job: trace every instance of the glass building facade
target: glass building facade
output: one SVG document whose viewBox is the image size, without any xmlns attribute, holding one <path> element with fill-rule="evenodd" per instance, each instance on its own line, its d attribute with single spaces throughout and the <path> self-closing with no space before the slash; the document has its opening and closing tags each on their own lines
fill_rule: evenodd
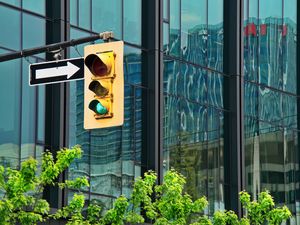
<svg viewBox="0 0 300 225">
<path fill-rule="evenodd" d="M 22 161 L 32 155 L 38 159 L 46 148 L 69 147 L 80 143 L 84 152 L 83 157 L 71 165 L 67 177 L 87 176 L 91 184 L 89 188 L 82 190 L 86 195 L 88 201 L 97 201 L 108 209 L 120 194 L 130 195 L 133 180 L 149 169 L 157 170 L 160 179 L 169 168 L 174 168 L 187 177 L 186 190 L 194 199 L 206 194 L 209 204 L 206 214 L 212 215 L 215 210 L 229 208 L 228 195 L 233 185 L 248 191 L 254 195 L 267 188 L 279 204 L 287 204 L 294 216 L 290 224 L 300 224 L 299 211 L 300 190 L 299 183 L 299 171 L 298 116 L 299 80 L 297 64 L 297 31 L 297 0 L 109 0 L 0 0 L 0 55 L 56 42 L 84 37 L 112 29 L 116 39 L 124 40 L 124 70 L 125 90 L 123 126 L 101 129 L 83 130 L 83 105 L 84 87 L 82 80 L 52 85 L 28 86 L 28 66 L 32 63 L 53 60 L 50 52 L 0 63 L 0 165 L 19 167 Z M 228 31 L 231 25 L 236 26 L 237 34 L 240 38 L 240 48 L 238 53 L 228 47 Z M 229 140 L 235 140 L 234 133 L 230 128 L 229 123 L 241 124 L 235 132 L 242 134 L 239 141 L 240 145 L 231 150 L 241 157 L 228 160 L 229 149 L 233 146 Z M 225 12 L 236 3 L 241 3 L 239 25 L 231 23 Z M 83 57 L 83 44 L 65 49 L 61 55 L 66 58 Z M 231 73 L 226 70 L 229 57 L 236 58 L 236 65 L 241 65 L 240 74 Z M 227 97 L 232 90 L 239 99 L 234 110 L 227 104 L 235 99 Z M 229 83 L 238 77 L 242 77 L 233 91 Z M 232 164 L 238 165 L 238 173 L 232 172 Z M 59 196 L 72 196 L 73 189 L 64 194 Z M 239 185 L 231 184 L 232 180 L 236 180 Z M 242 116 L 232 118 L 231 113 Z M 239 173 L 236 179 L 229 179 Z M 233 201 L 238 201 L 237 195 Z"/>
</svg>

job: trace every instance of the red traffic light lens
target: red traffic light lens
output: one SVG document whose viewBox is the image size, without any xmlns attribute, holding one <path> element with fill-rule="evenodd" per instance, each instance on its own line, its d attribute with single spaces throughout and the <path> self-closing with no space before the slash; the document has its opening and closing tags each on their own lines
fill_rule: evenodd
<svg viewBox="0 0 300 225">
<path fill-rule="evenodd" d="M 91 67 L 91 71 L 94 75 L 101 76 L 106 75 L 108 72 L 107 66 L 97 57 L 95 57 L 92 63 Z"/>
</svg>

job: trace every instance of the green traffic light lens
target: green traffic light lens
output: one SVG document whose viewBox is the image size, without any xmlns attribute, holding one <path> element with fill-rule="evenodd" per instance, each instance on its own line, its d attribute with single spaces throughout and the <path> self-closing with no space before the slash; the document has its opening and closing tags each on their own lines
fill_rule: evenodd
<svg viewBox="0 0 300 225">
<path fill-rule="evenodd" d="M 99 102 L 96 106 L 96 113 L 101 114 L 99 115 L 103 115 L 107 113 L 108 111 L 106 107 L 105 107 Z"/>
<path fill-rule="evenodd" d="M 106 107 L 102 105 L 100 101 L 96 100 L 94 100 L 90 102 L 89 107 L 92 110 L 97 114 L 100 115 L 104 115 L 108 113 L 108 109 Z"/>
</svg>

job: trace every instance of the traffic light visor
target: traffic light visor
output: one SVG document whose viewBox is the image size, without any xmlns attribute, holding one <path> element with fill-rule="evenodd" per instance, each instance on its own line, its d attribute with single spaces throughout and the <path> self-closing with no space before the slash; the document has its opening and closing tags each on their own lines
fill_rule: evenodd
<svg viewBox="0 0 300 225">
<path fill-rule="evenodd" d="M 85 64 L 94 76 L 104 76 L 110 73 L 112 68 L 113 60 L 113 53 L 111 52 L 104 52 L 106 53 L 92 54 L 88 55 L 85 59 Z"/>
</svg>

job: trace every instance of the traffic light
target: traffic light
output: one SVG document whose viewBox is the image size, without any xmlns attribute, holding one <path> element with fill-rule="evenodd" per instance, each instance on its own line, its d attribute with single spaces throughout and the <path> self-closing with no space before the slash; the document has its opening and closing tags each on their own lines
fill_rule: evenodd
<svg viewBox="0 0 300 225">
<path fill-rule="evenodd" d="M 84 87 L 84 129 L 92 129 L 119 126 L 123 124 L 124 112 L 124 90 L 123 67 L 123 51 L 124 45 L 122 41 L 118 41 L 116 42 L 111 42 L 86 46 L 84 50 L 84 62 L 85 66 L 84 71 L 84 78 L 85 82 Z"/>
</svg>

